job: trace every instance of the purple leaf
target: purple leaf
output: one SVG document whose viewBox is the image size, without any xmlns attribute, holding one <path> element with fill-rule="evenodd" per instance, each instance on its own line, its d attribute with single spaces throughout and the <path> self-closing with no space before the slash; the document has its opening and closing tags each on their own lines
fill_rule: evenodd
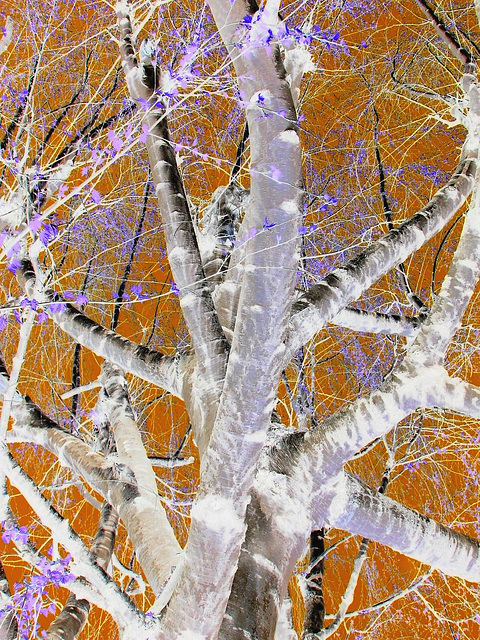
<svg viewBox="0 0 480 640">
<path fill-rule="evenodd" d="M 144 144 L 147 142 L 147 139 L 149 131 L 149 127 L 148 125 L 144 123 L 142 126 L 142 132 L 139 137 L 139 141 Z"/>
<path fill-rule="evenodd" d="M 13 258 L 10 262 L 7 268 L 9 268 L 7 269 L 13 273 L 14 273 L 21 267 L 21 263 L 20 259 L 16 258 Z"/>
<path fill-rule="evenodd" d="M 52 240 L 57 236 L 58 232 L 57 227 L 52 224 L 47 224 L 39 231 L 39 238 L 43 245 L 47 246 L 51 240 Z"/>
<path fill-rule="evenodd" d="M 52 313 L 61 313 L 65 311 L 66 309 L 66 304 L 65 302 L 57 301 L 59 302 L 54 302 L 49 305 L 49 308 Z"/>
<path fill-rule="evenodd" d="M 93 189 L 91 193 L 91 197 L 94 203 L 99 204 L 103 197 L 97 190 Z"/>
<path fill-rule="evenodd" d="M 41 227 L 42 225 L 42 220 L 40 216 L 35 216 L 31 221 L 30 219 L 29 225 L 30 229 L 35 233 L 37 233 Z"/>
</svg>

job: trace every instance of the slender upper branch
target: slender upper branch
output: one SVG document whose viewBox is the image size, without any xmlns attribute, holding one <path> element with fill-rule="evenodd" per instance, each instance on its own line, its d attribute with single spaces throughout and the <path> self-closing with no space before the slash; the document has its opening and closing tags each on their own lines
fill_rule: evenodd
<svg viewBox="0 0 480 640">
<path fill-rule="evenodd" d="M 223 384 L 227 359 L 228 346 L 215 310 L 211 294 L 211 286 L 205 276 L 188 202 L 170 138 L 165 109 L 158 91 L 161 81 L 160 75 L 148 49 L 148 45 L 144 43 L 139 64 L 135 55 L 130 17 L 127 10 L 128 5 L 119 3 L 116 9 L 122 41 L 120 49 L 128 86 L 132 99 L 143 102 L 146 109 L 144 120 L 148 126 L 147 147 L 152 175 L 162 217 L 168 256 L 174 280 L 178 288 L 181 308 L 198 360 L 198 374 L 202 390 L 203 401 L 212 408 L 212 414 L 203 429 L 202 437 L 207 443 Z M 210 398 L 205 398 L 207 392 Z"/>
<path fill-rule="evenodd" d="M 462 47 L 453 33 L 449 30 L 447 28 L 445 24 L 435 13 L 425 0 L 416 0 L 417 3 L 431 23 L 438 34 L 448 47 L 450 51 L 463 65 L 467 65 L 471 63 L 472 57 L 469 51 Z"/>
</svg>

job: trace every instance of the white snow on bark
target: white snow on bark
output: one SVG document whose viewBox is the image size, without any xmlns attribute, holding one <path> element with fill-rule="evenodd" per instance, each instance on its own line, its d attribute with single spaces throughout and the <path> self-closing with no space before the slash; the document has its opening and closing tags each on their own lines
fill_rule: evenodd
<svg viewBox="0 0 480 640">
<path fill-rule="evenodd" d="M 191 517 L 194 518 L 206 528 L 211 531 L 219 532 L 226 531 L 233 535 L 241 533 L 243 529 L 243 521 L 237 514 L 233 501 L 222 496 L 214 494 L 210 494 L 195 502 L 191 511 Z"/>
</svg>

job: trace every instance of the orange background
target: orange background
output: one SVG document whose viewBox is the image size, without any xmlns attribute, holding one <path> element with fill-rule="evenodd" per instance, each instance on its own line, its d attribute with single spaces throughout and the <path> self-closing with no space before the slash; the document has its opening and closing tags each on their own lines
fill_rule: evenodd
<svg viewBox="0 0 480 640">
<path fill-rule="evenodd" d="M 380 197 L 375 147 L 373 106 L 379 114 L 378 139 L 395 224 L 407 218 L 424 205 L 456 165 L 464 135 L 460 127 L 450 128 L 437 119 L 452 120 L 440 101 L 418 97 L 398 87 L 390 76 L 395 58 L 397 76 L 440 93 L 457 93 L 460 70 L 413 3 L 376 3 L 371 10 L 359 0 L 336 9 L 334 3 L 292 2 L 282 9 L 288 25 L 297 27 L 308 17 L 321 31 L 310 47 L 317 71 L 306 76 L 300 96 L 307 200 L 319 196 L 307 209 L 305 226 L 316 225 L 316 230 L 306 234 L 299 286 L 309 286 L 388 230 Z M 119 66 L 114 11 L 100 2 L 6 2 L 2 3 L 1 25 L 8 14 L 14 19 L 14 42 L 0 58 L 4 97 L 0 103 L 0 136 L 11 121 L 22 89 L 26 88 L 35 55 L 40 58 L 27 120 L 30 131 L 18 140 L 17 154 L 27 153 L 27 168 L 50 127 L 81 82 L 89 54 L 89 76 L 82 91 L 49 140 L 39 164 L 45 169 L 100 105 L 99 123 L 121 109 L 128 94 L 121 71 L 112 97 L 105 101 Z M 145 149 L 138 143 L 88 183 L 95 167 L 91 150 L 84 148 L 66 184 L 68 194 L 77 188 L 80 193 L 55 209 L 51 219 L 59 228 L 59 240 L 44 253 L 46 269 L 62 264 L 51 276 L 56 291 L 80 293 L 89 268 L 86 314 L 108 327 L 140 212 L 148 173 Z M 204 4 L 173 1 L 151 16 L 142 32 L 158 40 L 161 65 L 178 65 L 184 43 L 195 42 L 200 27 L 202 44 L 196 64 L 198 73 L 180 93 L 169 117 L 172 140 L 183 145 L 179 152 L 185 185 L 200 218 L 215 188 L 227 182 L 244 123 L 229 68 L 218 71 L 226 56 Z M 407 419 L 385 441 L 399 444 L 387 495 L 478 539 L 478 425 L 472 420 L 429 410 Z M 416 593 L 411 593 L 377 614 L 349 616 L 332 638 L 474 638 L 479 636 L 477 586 L 434 573 Z M 361 335 L 329 325 L 304 352 L 305 382 L 319 420 L 378 385 L 406 346 L 403 338 Z M 166 260 L 159 213 L 150 195 L 142 237 L 133 265 L 117 331 L 138 342 L 145 343 L 156 323 L 150 345 L 173 355 L 175 348 L 188 349 L 188 339 L 175 296 L 170 293 L 171 274 Z M 98 391 L 84 392 L 76 423 L 70 414 L 71 400 L 61 401 L 60 395 L 70 388 L 74 342 L 49 322 L 35 326 L 19 385 L 54 419 L 67 426 L 73 423 L 88 442 L 93 441 L 91 416 Z M 148 453 L 163 456 L 176 449 L 189 423 L 182 403 L 145 382 L 129 377 L 131 394 Z M 405 588 L 428 569 L 373 542 L 350 611 L 363 610 Z M 187 537 L 189 505 L 198 484 L 198 464 L 172 471 L 158 470 L 160 492 L 172 505 L 167 510 L 183 545 Z M 478 321 L 475 296 L 448 354 L 448 369 L 478 384 Z M 336 612 L 358 548 L 358 540 L 349 537 L 327 556 L 324 582 L 327 614 Z M 45 488 L 44 493 L 89 544 L 94 534 L 98 513 L 72 485 L 62 491 Z M 42 487 L 68 482 L 72 476 L 40 448 L 16 444 L 11 451 Z M 397 273 L 388 274 L 360 299 L 358 307 L 413 315 Z M 431 306 L 433 263 L 445 231 L 405 262 L 411 288 Z M 348 466 L 373 487 L 380 485 L 387 458 L 384 442 Z M 298 425 L 294 399 L 298 391 L 298 369 L 292 363 L 280 384 L 278 411 L 284 423 Z M 12 488 L 12 507 L 43 552 L 51 545 L 48 533 Z M 448 24 L 453 21 L 478 44 L 480 40 L 473 8 L 450 3 L 439 11 Z M 112 153 L 109 128 L 127 145 L 128 124 L 133 123 L 134 138 L 141 133 L 137 116 L 120 119 L 90 143 L 97 153 Z M 94 609 L 81 638 L 116 637 L 107 614 Z M 20 580 L 31 572 L 14 553 L 13 546 L 0 544 L 0 551 L 9 581 Z M 439 254 L 433 290 L 438 291 L 462 225 L 457 224 Z M 19 325 L 12 317 L 1 337 L 2 352 L 9 367 L 15 351 Z M 100 372 L 101 359 L 81 349 L 81 384 L 94 381 Z M 132 560 L 132 549 L 120 524 L 115 552 L 126 565 Z M 291 582 L 295 625 L 300 631 L 303 608 L 296 577 Z M 21 293 L 10 273 L 3 268 L 2 302 Z M 18 178 L 6 169 L 3 174 L 3 191 L 13 188 Z M 328 547 L 347 535 L 331 529 L 325 543 Z M 72 222 L 71 211 L 83 203 L 89 212 Z M 153 600 L 149 591 L 134 598 L 145 609 Z M 322 211 L 326 192 L 339 202 Z M 98 206 L 91 200 L 92 187 L 104 196 Z M 131 293 L 134 284 L 141 284 L 146 300 Z M 239 180 L 248 187 L 248 167 L 244 164 Z M 137 23 L 147 16 L 147 3 L 138 10 Z M 330 40 L 338 29 L 341 43 L 334 47 Z M 183 454 L 196 453 L 191 438 Z M 420 423 L 420 435 L 410 443 Z M 51 617 L 39 619 L 47 627 Z"/>
</svg>

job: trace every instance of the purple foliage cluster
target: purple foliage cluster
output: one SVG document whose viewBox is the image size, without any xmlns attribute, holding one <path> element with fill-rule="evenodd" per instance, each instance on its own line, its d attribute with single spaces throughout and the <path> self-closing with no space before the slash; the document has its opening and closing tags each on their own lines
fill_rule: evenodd
<svg viewBox="0 0 480 640">
<path fill-rule="evenodd" d="M 7 605 L 4 612 L 15 608 L 20 637 L 26 640 L 33 637 L 38 637 L 40 629 L 38 619 L 40 615 L 44 616 L 55 613 L 55 601 L 49 597 L 48 590 L 49 586 L 59 587 L 72 581 L 76 578 L 69 570 L 69 565 L 71 558 L 70 554 L 56 560 L 51 560 L 46 557 L 42 557 L 36 566 L 36 572 L 27 577 L 22 583 L 16 582 L 14 586 L 14 592 L 12 596 L 12 604 Z M 23 545 L 27 544 L 29 539 L 27 527 L 23 526 L 19 527 L 10 526 L 2 522 L 3 531 L 2 536 L 3 542 L 7 544 L 11 541 L 17 542 Z M 52 546 L 49 550 L 49 555 L 53 553 Z"/>
<path fill-rule="evenodd" d="M 348 54 L 348 47 L 344 40 L 341 36 L 339 31 L 330 29 L 324 30 L 318 25 L 314 25 L 312 29 L 308 33 L 297 27 L 290 27 L 284 22 L 280 22 L 276 25 L 270 25 L 264 19 L 264 10 L 260 9 L 254 16 L 246 14 L 243 20 L 243 26 L 251 32 L 251 40 L 257 46 L 263 46 L 268 49 L 273 42 L 278 42 L 287 49 L 297 45 L 309 46 L 314 41 L 320 42 L 325 46 L 328 51 L 337 52 L 342 51 Z M 236 46 L 243 48 L 242 43 Z"/>
</svg>

